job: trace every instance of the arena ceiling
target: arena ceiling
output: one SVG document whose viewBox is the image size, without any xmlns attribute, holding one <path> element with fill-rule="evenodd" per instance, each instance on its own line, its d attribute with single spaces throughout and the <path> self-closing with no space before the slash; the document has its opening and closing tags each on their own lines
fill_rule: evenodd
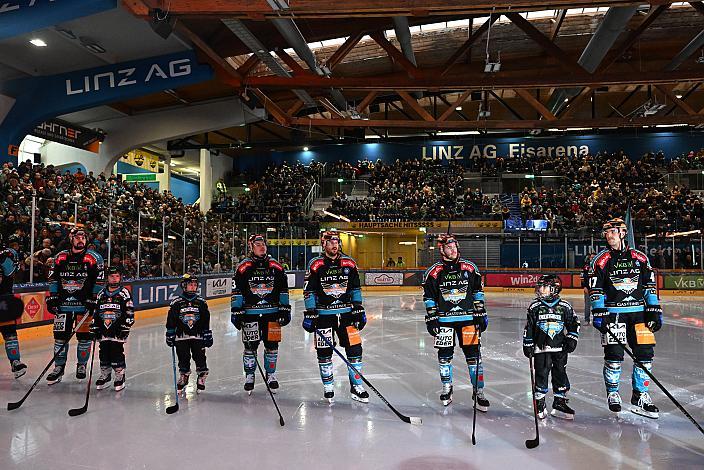
<svg viewBox="0 0 704 470">
<path fill-rule="evenodd" d="M 434 135 L 438 133 L 535 132 L 653 126 L 704 126 L 704 4 L 700 2 L 563 1 L 555 0 L 496 1 L 489 3 L 454 0 L 344 0 L 124 0 L 121 7 L 146 27 L 149 23 L 169 39 L 151 38 L 144 48 L 177 48 L 179 44 L 192 46 L 218 73 L 215 81 L 113 104 L 112 112 L 137 114 L 169 107 L 177 107 L 240 94 L 250 107 L 265 107 L 271 119 L 171 143 L 174 149 L 202 145 L 239 152 L 248 147 L 284 148 L 317 141 L 336 142 L 374 137 Z"/>
</svg>

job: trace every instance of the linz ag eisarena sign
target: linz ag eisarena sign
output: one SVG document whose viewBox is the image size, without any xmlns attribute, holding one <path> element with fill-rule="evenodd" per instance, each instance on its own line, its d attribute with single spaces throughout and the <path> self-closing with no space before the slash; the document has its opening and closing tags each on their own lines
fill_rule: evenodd
<svg viewBox="0 0 704 470">
<path fill-rule="evenodd" d="M 421 158 L 425 160 L 462 160 L 466 158 L 495 158 L 499 156 L 514 158 L 525 156 L 546 157 L 580 157 L 589 155 L 590 150 L 588 145 L 533 145 L 517 142 L 512 143 L 462 145 L 429 145 L 421 147 Z"/>
</svg>

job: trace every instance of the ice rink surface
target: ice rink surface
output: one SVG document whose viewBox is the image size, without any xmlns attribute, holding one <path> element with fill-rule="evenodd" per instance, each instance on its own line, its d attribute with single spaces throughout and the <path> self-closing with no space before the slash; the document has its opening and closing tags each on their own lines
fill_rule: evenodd
<svg viewBox="0 0 704 470">
<path fill-rule="evenodd" d="M 196 394 L 194 373 L 178 413 L 166 416 L 165 409 L 174 399 L 170 349 L 164 343 L 164 322 L 159 318 L 137 320 L 127 344 L 127 387 L 121 392 L 92 390 L 88 413 L 71 418 L 66 410 L 83 406 L 86 381 L 75 380 L 75 338 L 72 342 L 64 381 L 49 388 L 43 380 L 21 408 L 8 413 L 5 403 L 19 399 L 51 358 L 51 340 L 46 338 L 22 342 L 22 356 L 30 371 L 18 380 L 13 380 L 4 357 L 0 374 L 0 469 L 273 469 L 324 468 L 347 469 L 522 469 L 704 468 L 704 438 L 661 392 L 651 385 L 652 396 L 662 415 L 655 421 L 625 411 L 617 416 L 607 410 L 602 373 L 602 351 L 597 330 L 583 324 L 579 346 L 569 359 L 570 403 L 577 413 L 574 423 L 550 417 L 540 424 L 540 447 L 527 451 L 523 441 L 535 437 L 528 363 L 521 351 L 521 336 L 530 295 L 486 293 L 490 325 L 482 339 L 487 398 L 492 402 L 488 413 L 477 415 L 477 446 L 471 446 L 472 411 L 471 388 L 463 355 L 457 348 L 454 361 L 454 402 L 445 409 L 439 401 L 440 384 L 436 353 L 423 321 L 424 309 L 420 293 L 364 295 L 369 322 L 363 333 L 365 375 L 401 413 L 423 418 L 422 427 L 402 423 L 372 392 L 369 405 L 351 401 L 346 368 L 335 356 L 336 402 L 331 405 L 324 401 L 312 338 L 300 328 L 303 300 L 295 296 L 294 319 L 283 331 L 277 375 L 282 387 L 276 397 L 287 424 L 283 428 L 259 375 L 252 397 L 244 393 L 240 337 L 229 321 L 229 306 L 222 303 L 214 307 L 211 323 L 216 344 L 208 350 L 209 375 L 205 393 Z M 658 334 L 653 373 L 700 423 L 704 423 L 704 303 L 701 298 L 664 298 L 665 324 Z M 620 389 L 625 403 L 630 399 L 631 360 L 626 356 Z M 565 296 L 582 316 L 582 296 Z M 98 361 L 96 356 L 93 381 L 97 378 Z"/>
</svg>

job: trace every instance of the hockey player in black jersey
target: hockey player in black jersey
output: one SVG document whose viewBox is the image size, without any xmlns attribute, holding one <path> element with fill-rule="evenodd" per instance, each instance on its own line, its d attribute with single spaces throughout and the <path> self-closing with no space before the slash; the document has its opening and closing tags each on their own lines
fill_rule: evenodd
<svg viewBox="0 0 704 470">
<path fill-rule="evenodd" d="M 603 230 L 608 246 L 592 260 L 589 276 L 589 286 L 594 327 L 601 332 L 605 359 L 603 371 L 609 409 L 616 413 L 621 411 L 621 398 L 619 392 L 621 365 L 624 359 L 624 350 L 608 332 L 609 328 L 618 341 L 629 344 L 635 357 L 646 369 L 651 370 L 654 354 L 655 334 L 662 327 L 662 311 L 656 292 L 655 274 L 646 255 L 640 251 L 628 246 L 626 223 L 621 219 L 613 219 L 603 224 Z M 650 381 L 648 375 L 634 363 L 632 374 L 631 412 L 654 419 L 658 418 L 659 410 L 653 403 L 648 391 Z"/>
<path fill-rule="evenodd" d="M 435 338 L 435 347 L 438 351 L 438 357 L 442 391 L 440 399 L 445 407 L 452 401 L 452 364 L 455 342 L 457 340 L 465 356 L 469 371 L 470 379 L 477 391 L 477 409 L 484 412 L 488 411 L 489 402 L 484 395 L 484 378 L 483 367 L 480 357 L 480 333 L 486 330 L 489 321 L 484 305 L 484 295 L 481 275 L 476 265 L 468 260 L 460 258 L 458 242 L 454 235 L 448 233 L 439 235 L 437 242 L 442 259 L 430 267 L 425 273 L 423 283 L 426 312 L 425 321 L 428 332 Z"/>
<path fill-rule="evenodd" d="M 125 371 L 126 365 L 124 351 L 124 346 L 134 321 L 134 305 L 129 290 L 122 285 L 122 274 L 118 267 L 113 266 L 107 269 L 107 284 L 98 295 L 96 302 L 96 309 L 91 327 L 91 332 L 99 342 L 100 375 L 96 382 L 96 388 L 100 390 L 108 387 L 111 379 L 111 370 L 115 372 L 114 386 L 115 392 L 123 389 L 125 385 Z"/>
<path fill-rule="evenodd" d="M 547 415 L 545 397 L 548 392 L 548 375 L 551 374 L 554 397 L 551 415 L 567 419 L 574 419 L 574 412 L 568 405 L 566 395 L 570 388 L 566 367 L 568 355 L 576 349 L 579 333 L 580 323 L 571 305 L 559 297 L 562 285 L 560 280 L 556 275 L 542 275 L 535 286 L 536 300 L 528 307 L 526 324 L 523 335 L 523 352 L 527 358 L 533 356 L 535 372 L 535 395 L 537 406 L 538 417 L 544 419 Z"/>
<path fill-rule="evenodd" d="M 278 346 L 281 339 L 281 327 L 285 326 L 291 321 L 291 307 L 289 301 L 287 277 L 281 264 L 267 254 L 266 238 L 262 235 L 253 233 L 248 240 L 249 255 L 237 267 L 234 277 L 234 287 L 231 302 L 231 321 L 238 330 L 242 330 L 242 340 L 244 345 L 243 362 L 245 377 L 244 389 L 249 393 L 254 389 L 257 350 L 260 342 L 264 341 L 264 367 L 269 388 L 274 392 L 280 387 L 275 375 L 278 356 Z"/>
<path fill-rule="evenodd" d="M 14 277 L 19 268 L 19 238 L 12 234 L 8 240 L 8 246 L 0 251 L 0 333 L 4 339 L 6 354 L 15 378 L 19 378 L 26 373 L 27 367 L 20 359 L 19 341 L 17 334 L 17 323 L 23 312 L 24 308 L 22 300 L 13 294 Z"/>
<path fill-rule="evenodd" d="M 63 376 L 69 348 L 67 342 L 75 325 L 79 323 L 84 315 L 92 315 L 96 305 L 96 295 L 102 288 L 101 284 L 104 279 L 103 257 L 96 252 L 87 248 L 87 232 L 81 228 L 73 228 L 69 234 L 70 248 L 57 254 L 49 274 L 50 285 L 49 289 L 50 295 L 46 300 L 47 310 L 54 315 L 54 351 L 57 355 L 54 370 L 45 377 L 50 385 L 60 382 Z M 76 379 L 86 379 L 86 366 L 91 354 L 90 319 L 87 319 L 76 333 L 77 343 L 77 356 Z"/>
<path fill-rule="evenodd" d="M 199 282 L 197 277 L 187 273 L 182 278 L 180 284 L 182 291 L 179 297 L 171 301 L 166 324 L 166 343 L 170 348 L 175 346 L 178 359 L 178 366 L 180 374 L 177 384 L 178 391 L 183 391 L 188 383 L 191 371 L 190 364 L 192 356 L 196 366 L 197 380 L 197 391 L 205 390 L 205 384 L 208 371 L 205 349 L 213 346 L 213 338 L 210 326 L 210 314 L 206 301 L 198 295 Z"/>
<path fill-rule="evenodd" d="M 334 386 L 332 357 L 333 351 L 318 334 L 323 335 L 334 346 L 335 335 L 346 351 L 347 359 L 355 368 L 348 368 L 351 396 L 355 400 L 365 403 L 369 401 L 369 394 L 363 387 L 363 382 L 357 371 L 362 372 L 362 343 L 360 332 L 367 323 L 366 313 L 362 305 L 362 296 L 359 275 L 356 263 L 353 259 L 341 252 L 342 247 L 339 233 L 335 231 L 325 231 L 320 238 L 324 254 L 312 259 L 309 264 L 304 285 L 305 314 L 302 326 L 308 332 L 315 333 L 316 349 L 320 373 L 324 388 L 324 397 L 332 403 L 334 396 Z"/>
</svg>

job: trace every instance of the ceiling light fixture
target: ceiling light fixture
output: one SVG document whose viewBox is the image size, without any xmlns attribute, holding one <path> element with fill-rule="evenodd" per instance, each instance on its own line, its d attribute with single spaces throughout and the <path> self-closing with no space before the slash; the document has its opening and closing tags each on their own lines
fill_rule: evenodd
<svg viewBox="0 0 704 470">
<path fill-rule="evenodd" d="M 37 38 L 34 38 L 29 41 L 31 44 L 37 47 L 47 47 L 47 43 L 41 39 Z"/>
</svg>

